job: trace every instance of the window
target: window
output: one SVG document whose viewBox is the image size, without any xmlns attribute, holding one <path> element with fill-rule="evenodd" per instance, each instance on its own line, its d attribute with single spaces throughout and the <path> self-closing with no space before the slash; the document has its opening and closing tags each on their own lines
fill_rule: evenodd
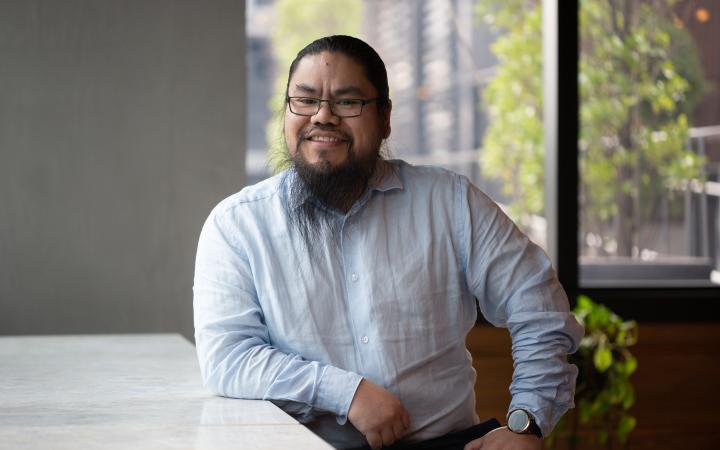
<svg viewBox="0 0 720 450">
<path fill-rule="evenodd" d="M 720 10 L 716 2 L 682 1 L 580 0 L 580 40 L 579 81 L 580 107 L 579 161 L 580 177 L 579 207 L 580 217 L 579 242 L 580 284 L 587 287 L 652 286 L 710 286 L 720 282 L 717 253 L 718 171 L 720 160 L 720 120 L 719 97 L 711 92 L 720 88 L 716 47 Z"/>
<path fill-rule="evenodd" d="M 720 289 L 712 280 L 717 267 L 717 200 L 714 196 L 718 163 L 716 127 L 718 116 L 718 66 L 716 52 L 709 51 L 718 38 L 717 25 L 703 26 L 719 14 L 712 2 L 679 1 L 671 8 L 659 8 L 660 2 L 652 2 L 653 10 L 645 9 L 650 2 L 638 1 L 583 0 L 564 3 L 559 13 L 559 76 L 558 175 L 558 235 L 578 238 L 558 240 L 558 261 L 561 280 L 572 296 L 583 292 L 611 306 L 617 313 L 645 320 L 716 320 L 710 301 L 720 299 Z M 648 30 L 640 33 L 626 46 L 620 38 L 600 39 L 599 32 L 589 29 L 611 16 L 619 20 L 628 12 Z M 618 119 L 634 114 L 633 122 L 613 135 L 610 118 L 619 101 L 637 105 L 633 113 L 615 114 Z M 681 70 L 671 63 L 678 49 L 659 50 L 657 46 L 669 43 L 663 33 L 671 35 L 670 45 L 683 47 Z M 705 82 L 695 73 L 688 72 L 695 54 L 702 68 Z M 632 204 L 617 204 L 603 211 L 597 205 L 614 200 Z M 642 53 L 650 49 L 651 59 L 642 65 Z M 596 151 L 616 164 L 611 165 L 591 153 Z M 631 229 L 633 234 L 620 237 L 619 231 Z M 610 78 L 616 87 L 601 87 Z M 701 87 L 706 82 L 715 87 L 709 90 Z M 626 149 L 631 141 L 634 157 Z M 613 159 L 612 149 L 622 149 Z M 632 92 L 625 98 L 621 92 Z"/>
<path fill-rule="evenodd" d="M 505 1 L 493 0 L 362 0 L 301 2 L 297 0 L 248 1 L 249 69 L 250 92 L 252 105 L 248 128 L 248 181 L 256 182 L 272 173 L 267 157 L 281 142 L 275 114 L 281 109 L 286 69 L 298 49 L 316 37 L 337 33 L 356 35 L 371 43 L 380 53 L 388 66 L 393 104 L 393 132 L 388 144 L 390 155 L 418 164 L 441 165 L 464 174 L 502 205 L 535 241 L 545 245 L 571 298 L 582 291 L 633 317 L 657 317 L 660 311 L 677 314 L 674 308 L 656 308 L 660 299 L 712 299 L 720 298 L 718 253 L 720 245 L 720 60 L 712 44 L 720 41 L 720 4 L 697 0 L 565 0 L 560 9 L 558 0 Z"/>
<path fill-rule="evenodd" d="M 518 3 L 495 0 L 387 0 L 321 1 L 277 0 L 261 3 L 249 1 L 247 14 L 249 39 L 248 68 L 249 91 L 253 103 L 248 126 L 248 182 L 255 182 L 269 175 L 272 168 L 266 163 L 268 152 L 282 152 L 279 128 L 272 118 L 277 109 L 281 109 L 286 69 L 299 49 L 316 37 L 336 33 L 356 35 L 370 43 L 380 54 L 387 66 L 393 104 L 391 136 L 387 144 L 388 156 L 404 159 L 411 163 L 442 166 L 465 175 L 504 207 L 513 218 L 540 245 L 546 245 L 543 194 L 544 150 L 542 120 L 542 16 L 540 1 Z M 274 101 L 268 106 L 261 104 L 260 96 L 270 97 L 269 92 L 274 92 Z M 317 23 L 326 27 L 317 31 Z"/>
</svg>

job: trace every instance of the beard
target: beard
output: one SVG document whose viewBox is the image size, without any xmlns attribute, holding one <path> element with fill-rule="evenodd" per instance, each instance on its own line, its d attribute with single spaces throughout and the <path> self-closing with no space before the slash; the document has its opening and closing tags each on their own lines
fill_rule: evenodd
<svg viewBox="0 0 720 450">
<path fill-rule="evenodd" d="M 352 139 L 348 138 L 347 145 L 347 157 L 342 163 L 334 167 L 326 160 L 318 164 L 310 164 L 305 157 L 300 148 L 310 131 L 324 128 L 319 125 L 299 133 L 294 156 L 287 155 L 291 173 L 283 178 L 285 189 L 284 205 L 292 228 L 297 232 L 311 254 L 325 241 L 338 239 L 339 221 L 333 211 L 347 212 L 356 200 L 364 193 L 373 174 L 378 160 L 382 158 L 379 140 L 375 150 L 359 154 L 355 151 Z"/>
</svg>

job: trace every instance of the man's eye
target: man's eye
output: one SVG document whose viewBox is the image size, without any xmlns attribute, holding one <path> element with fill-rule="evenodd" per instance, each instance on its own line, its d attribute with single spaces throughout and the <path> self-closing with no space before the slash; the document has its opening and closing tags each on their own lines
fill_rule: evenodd
<svg viewBox="0 0 720 450">
<path fill-rule="evenodd" d="M 317 99 L 309 98 L 299 98 L 295 100 L 305 105 L 314 105 L 318 103 L 318 101 Z"/>
<path fill-rule="evenodd" d="M 335 104 L 341 106 L 352 106 L 356 105 L 360 103 L 360 101 L 355 99 L 343 99 L 335 101 Z"/>
</svg>

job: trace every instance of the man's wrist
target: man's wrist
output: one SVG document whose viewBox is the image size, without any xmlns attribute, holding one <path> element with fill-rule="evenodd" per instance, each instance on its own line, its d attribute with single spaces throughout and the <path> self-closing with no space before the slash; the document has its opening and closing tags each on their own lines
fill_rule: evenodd
<svg viewBox="0 0 720 450">
<path fill-rule="evenodd" d="M 517 434 L 531 434 L 536 436 L 541 439 L 543 438 L 541 429 L 537 424 L 532 414 L 527 410 L 520 408 L 516 408 L 509 412 L 507 418 L 507 428 L 511 431 Z"/>
<path fill-rule="evenodd" d="M 542 431 L 541 430 L 537 424 L 533 421 L 530 425 L 529 428 L 530 434 L 532 434 L 536 436 L 541 439 L 543 439 Z"/>
<path fill-rule="evenodd" d="M 358 385 L 362 379 L 362 376 L 330 365 L 326 365 L 317 385 L 317 390 L 312 403 L 313 408 L 323 411 L 334 413 L 336 415 L 339 424 L 344 424 L 347 419 L 347 417 L 351 403 Z"/>
</svg>

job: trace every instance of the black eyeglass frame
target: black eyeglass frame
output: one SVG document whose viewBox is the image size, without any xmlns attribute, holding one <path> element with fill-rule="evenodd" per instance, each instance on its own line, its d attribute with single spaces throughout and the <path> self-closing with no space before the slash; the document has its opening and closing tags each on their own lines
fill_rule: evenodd
<svg viewBox="0 0 720 450">
<path fill-rule="evenodd" d="M 290 110 L 290 112 L 296 115 L 308 117 L 313 116 L 319 113 L 323 102 L 327 102 L 330 110 L 333 115 L 343 118 L 349 118 L 361 116 L 365 105 L 378 102 L 382 100 L 382 98 L 378 97 L 370 99 L 341 99 L 331 100 L 329 99 L 325 100 L 313 97 L 299 96 L 286 96 L 286 102 Z M 293 99 L 311 99 L 317 101 L 317 110 L 311 114 L 304 114 L 293 111 L 291 100 Z M 358 114 L 348 115 L 339 114 L 333 109 L 333 105 L 340 101 L 355 101 L 360 102 L 360 110 Z"/>
</svg>

